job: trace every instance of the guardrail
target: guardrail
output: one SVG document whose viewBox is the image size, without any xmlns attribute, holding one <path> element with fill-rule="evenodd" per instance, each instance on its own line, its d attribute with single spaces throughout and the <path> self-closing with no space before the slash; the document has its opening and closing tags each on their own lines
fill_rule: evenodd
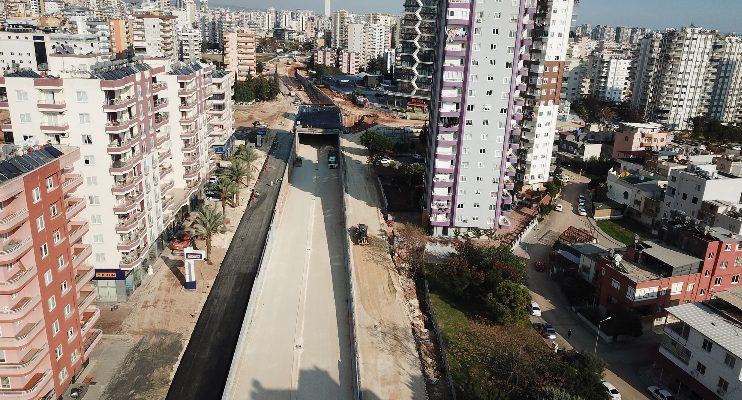
<svg viewBox="0 0 742 400">
<path fill-rule="evenodd" d="M 235 350 L 235 353 L 230 366 L 230 371 L 224 389 L 222 397 L 223 400 L 231 400 L 230 394 L 237 378 L 236 373 L 236 368 L 243 356 L 240 349 L 244 348 L 244 343 L 247 337 L 247 333 L 251 325 L 255 306 L 258 300 L 257 298 L 262 288 L 265 274 L 261 274 L 263 265 L 275 245 L 275 238 L 274 231 L 279 224 L 284 203 L 286 199 L 290 173 L 293 169 L 293 165 L 295 150 L 295 141 L 292 140 L 290 154 L 280 183 L 279 192 L 266 236 L 266 241 L 261 254 L 255 281 L 252 288 Z M 268 158 L 262 167 L 264 168 L 267 164 Z M 275 135 L 273 143 L 276 143 Z M 252 196 L 249 201 L 252 202 Z"/>
<path fill-rule="evenodd" d="M 354 264 L 352 250 L 352 240 L 350 236 L 350 231 L 347 218 L 348 202 L 348 184 L 346 172 L 346 165 L 345 156 L 339 150 L 341 180 L 343 188 L 342 217 L 342 225 L 345 232 L 343 243 L 345 254 L 346 268 L 348 276 L 348 300 L 351 320 L 349 325 L 351 341 L 351 351 L 353 379 L 354 400 L 362 400 L 360 369 L 359 366 L 360 360 L 356 330 L 355 291 L 353 274 Z M 338 136 L 338 151 L 340 148 L 340 139 Z"/>
</svg>

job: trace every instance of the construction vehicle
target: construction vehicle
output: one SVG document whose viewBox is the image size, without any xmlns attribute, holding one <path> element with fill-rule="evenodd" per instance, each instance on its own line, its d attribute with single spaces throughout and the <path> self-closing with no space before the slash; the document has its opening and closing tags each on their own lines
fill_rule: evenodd
<svg viewBox="0 0 742 400">
<path fill-rule="evenodd" d="M 337 168 L 338 164 L 338 154 L 336 150 L 331 148 L 328 152 L 328 168 L 333 169 Z"/>
<path fill-rule="evenodd" d="M 368 229 L 367 225 L 363 224 L 358 224 L 357 231 L 357 244 L 362 245 L 367 245 L 368 243 L 368 235 L 367 233 Z"/>
</svg>

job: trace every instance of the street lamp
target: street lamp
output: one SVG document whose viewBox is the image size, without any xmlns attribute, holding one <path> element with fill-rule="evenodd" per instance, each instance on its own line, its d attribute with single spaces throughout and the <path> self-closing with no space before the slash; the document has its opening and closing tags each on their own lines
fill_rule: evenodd
<svg viewBox="0 0 742 400">
<path fill-rule="evenodd" d="M 598 324 L 598 328 L 596 334 L 596 338 L 595 342 L 594 353 L 597 353 L 598 339 L 599 339 L 600 327 L 602 323 L 606 321 L 611 319 L 611 317 L 609 316 L 604 319 L 599 321 Z"/>
</svg>

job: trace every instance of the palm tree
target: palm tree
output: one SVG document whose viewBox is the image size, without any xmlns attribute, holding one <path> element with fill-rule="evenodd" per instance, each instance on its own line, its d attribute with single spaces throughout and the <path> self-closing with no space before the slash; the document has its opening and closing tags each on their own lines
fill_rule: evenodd
<svg viewBox="0 0 742 400">
<path fill-rule="evenodd" d="M 240 145 L 237 150 L 234 157 L 244 162 L 248 165 L 252 165 L 252 162 L 258 159 L 258 155 L 253 148 L 250 148 L 244 145 Z"/>
<path fill-rule="evenodd" d="M 211 264 L 212 237 L 214 233 L 218 232 L 224 221 L 224 216 L 213 207 L 208 205 L 204 205 L 195 217 L 192 229 L 193 236 L 205 239 L 207 251 L 207 262 Z"/>
<path fill-rule="evenodd" d="M 231 180 L 226 177 L 222 176 L 217 181 L 213 187 L 219 192 L 221 198 L 222 208 L 222 214 L 226 216 L 226 207 L 227 199 L 234 199 L 235 195 L 239 192 L 238 186 L 235 182 Z"/>
<path fill-rule="evenodd" d="M 249 171 L 242 160 L 236 159 L 233 157 L 230 165 L 225 172 L 225 175 L 231 180 L 238 183 L 243 183 L 243 178 L 249 175 Z"/>
</svg>

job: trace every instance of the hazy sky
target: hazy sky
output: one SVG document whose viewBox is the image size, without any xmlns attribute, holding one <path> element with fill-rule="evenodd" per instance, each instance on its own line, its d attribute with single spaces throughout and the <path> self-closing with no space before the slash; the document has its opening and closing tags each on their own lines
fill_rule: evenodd
<svg viewBox="0 0 742 400">
<path fill-rule="evenodd" d="M 583 23 L 632 26 L 642 26 L 658 29 L 694 24 L 701 27 L 728 32 L 742 32 L 742 0 L 581 0 L 577 10 L 579 24 Z M 210 5 L 232 5 L 249 8 L 265 8 L 272 6 L 278 9 L 312 9 L 322 13 L 324 0 L 211 0 Z M 342 8 L 357 12 L 367 12 L 374 11 L 401 14 L 404 0 L 336 0 L 331 2 L 333 10 Z"/>
</svg>

